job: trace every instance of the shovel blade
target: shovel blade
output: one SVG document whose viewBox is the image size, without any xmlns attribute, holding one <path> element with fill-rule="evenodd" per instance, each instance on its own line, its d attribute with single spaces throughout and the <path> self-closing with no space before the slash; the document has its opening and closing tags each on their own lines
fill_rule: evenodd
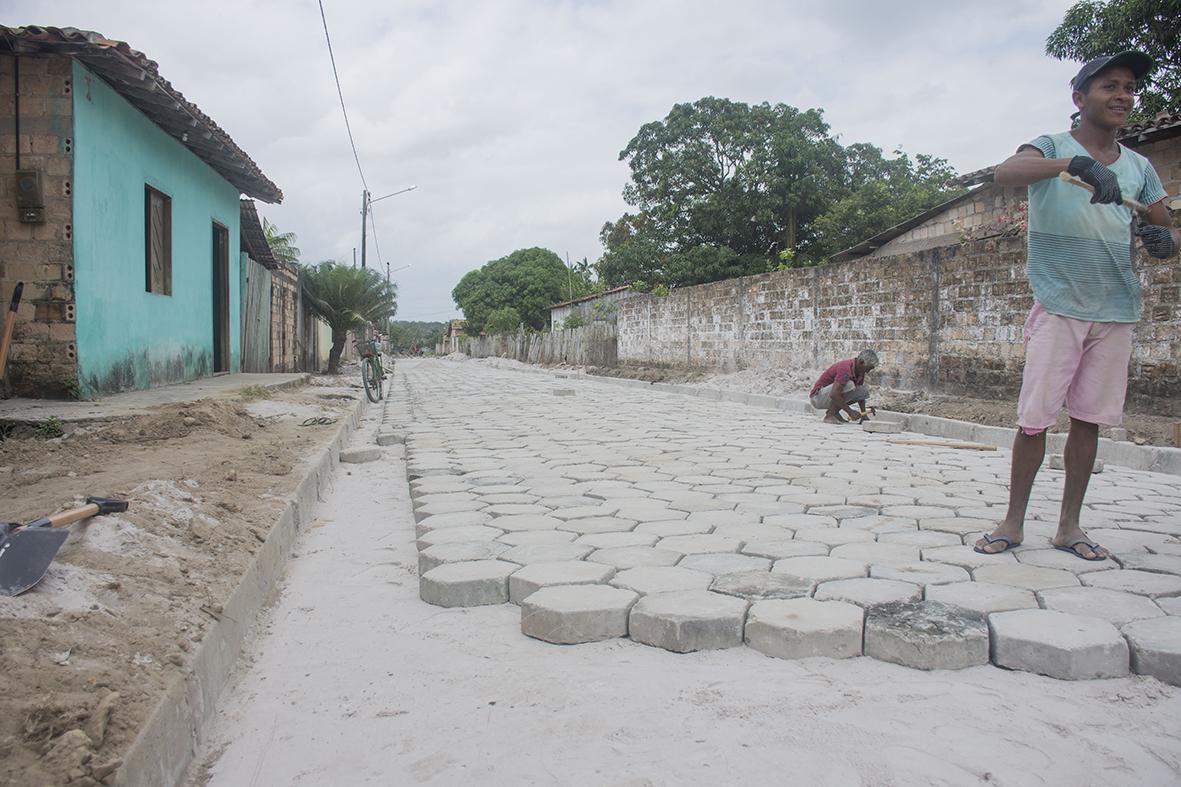
<svg viewBox="0 0 1181 787">
<path fill-rule="evenodd" d="M 0 596 L 16 596 L 36 585 L 44 576 L 58 551 L 69 535 L 67 530 L 42 527 L 22 528 L 0 542 Z"/>
</svg>

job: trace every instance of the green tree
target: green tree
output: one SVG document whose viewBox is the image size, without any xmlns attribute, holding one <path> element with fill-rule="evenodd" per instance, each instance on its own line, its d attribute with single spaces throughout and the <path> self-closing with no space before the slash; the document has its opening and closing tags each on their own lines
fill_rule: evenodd
<svg viewBox="0 0 1181 787">
<path fill-rule="evenodd" d="M 446 330 L 446 323 L 440 322 L 405 321 L 396 321 L 390 320 L 388 327 L 389 345 L 392 352 L 410 352 L 419 348 L 433 349 L 439 341 Z"/>
<path fill-rule="evenodd" d="M 513 306 L 503 306 L 493 310 L 489 313 L 484 326 L 485 332 L 489 334 L 503 334 L 516 332 L 522 323 L 520 313 Z"/>
<path fill-rule="evenodd" d="M 396 286 L 372 269 L 355 268 L 329 261 L 305 268 L 304 277 L 306 289 L 314 307 L 327 322 L 332 332 L 332 345 L 329 355 L 329 374 L 339 374 L 339 361 L 345 345 L 348 331 L 371 325 L 384 325 L 396 312 Z"/>
<path fill-rule="evenodd" d="M 467 333 L 472 336 L 488 330 L 487 321 L 494 310 L 507 306 L 514 308 L 520 317 L 518 322 L 539 330 L 548 325 L 549 305 L 587 294 L 591 289 L 591 284 L 568 268 L 557 254 L 547 249 L 535 247 L 515 251 L 466 274 L 452 291 L 453 300 L 464 313 Z"/>
<path fill-rule="evenodd" d="M 1160 112 L 1181 112 L 1181 0 L 1082 0 L 1068 9 L 1061 23 L 1046 40 L 1046 54 L 1061 60 L 1067 59 L 1085 62 L 1094 58 L 1130 49 L 1143 51 L 1155 60 L 1156 68 L 1146 79 L 1141 87 L 1133 119 L 1152 118 Z"/>
<path fill-rule="evenodd" d="M 656 238 L 656 233 L 646 215 L 625 213 L 621 218 L 614 222 L 605 223 L 600 233 L 600 241 L 605 251 L 595 265 L 599 280 L 609 287 L 623 286 L 638 280 L 647 281 L 659 281 L 662 277 L 669 250 Z"/>
<path fill-rule="evenodd" d="M 624 200 L 642 212 L 653 240 L 671 250 L 687 250 L 702 246 L 727 247 L 744 259 L 766 260 L 782 249 L 808 245 L 807 224 L 822 211 L 842 171 L 841 147 L 832 137 L 819 109 L 802 111 L 788 105 L 763 103 L 754 106 L 709 96 L 690 104 L 676 104 L 665 119 L 645 124 L 619 155 L 631 167 L 631 182 L 624 188 Z"/>
<path fill-rule="evenodd" d="M 846 148 L 846 178 L 843 188 L 844 195 L 831 204 L 813 223 L 814 243 L 811 250 L 813 255 L 828 257 L 964 192 L 944 186 L 957 173 L 942 159 L 920 154 L 913 159 L 900 151 L 895 151 L 895 158 L 887 160 L 876 146 L 858 143 Z M 788 265 L 799 265 L 798 258 Z"/>
<path fill-rule="evenodd" d="M 263 222 L 264 234 L 273 256 L 282 262 L 292 264 L 298 264 L 301 251 L 295 244 L 298 240 L 294 232 L 280 233 L 275 225 L 264 217 Z"/>
</svg>

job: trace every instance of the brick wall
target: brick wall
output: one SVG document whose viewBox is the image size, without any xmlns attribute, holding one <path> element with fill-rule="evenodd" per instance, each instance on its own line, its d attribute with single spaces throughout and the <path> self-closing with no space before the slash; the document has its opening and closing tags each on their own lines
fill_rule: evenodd
<svg viewBox="0 0 1181 787">
<path fill-rule="evenodd" d="M 974 191 L 969 197 L 908 231 L 891 240 L 873 252 L 871 256 L 892 256 L 897 254 L 945 245 L 958 241 L 963 231 L 973 232 L 978 238 L 986 234 L 983 229 L 996 223 L 1000 217 L 1011 213 L 1027 200 L 1026 189 L 1022 187 L 1001 187 L 988 182 Z"/>
<path fill-rule="evenodd" d="M 619 303 L 618 354 L 621 362 L 704 366 L 727 370 L 768 365 L 814 371 L 870 345 L 878 351 L 883 363 L 876 375 L 883 385 L 1009 397 L 1018 389 L 1023 358 L 1022 327 L 1033 300 L 1024 271 L 1024 236 L 980 240 L 883 257 L 871 257 L 825 266 L 765 274 L 675 290 L 668 297 L 642 296 Z M 1181 272 L 1177 258 L 1161 261 L 1142 256 L 1138 263 L 1146 303 L 1131 364 L 1129 394 L 1134 401 L 1157 397 L 1160 409 L 1181 414 Z"/>
<path fill-rule="evenodd" d="M 18 221 L 14 192 L 17 144 L 15 129 L 14 56 L 0 55 L 0 295 L 5 313 L 16 281 L 26 283 L 7 366 L 5 393 L 28 396 L 67 397 L 77 393 L 76 345 L 72 237 L 72 140 L 73 136 L 71 62 L 65 57 L 20 55 L 20 168 L 41 170 L 45 197 L 45 223 L 27 224 Z"/>
<path fill-rule="evenodd" d="M 271 355 L 273 372 L 293 372 L 298 370 L 298 324 L 297 320 L 298 298 L 298 274 L 293 268 L 283 265 L 272 272 L 272 304 L 271 311 L 272 327 L 271 332 L 272 350 Z"/>
</svg>

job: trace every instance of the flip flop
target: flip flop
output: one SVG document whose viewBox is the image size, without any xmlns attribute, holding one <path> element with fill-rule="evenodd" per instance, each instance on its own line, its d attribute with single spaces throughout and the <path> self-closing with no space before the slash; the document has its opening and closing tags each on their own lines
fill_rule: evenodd
<svg viewBox="0 0 1181 787">
<path fill-rule="evenodd" d="M 1055 549 L 1068 552 L 1081 559 L 1089 561 L 1101 561 L 1107 559 L 1107 555 L 1101 555 L 1097 554 L 1099 549 L 1102 548 L 1099 544 L 1092 542 L 1085 538 L 1075 540 L 1068 545 L 1062 546 L 1058 545 L 1054 545 Z M 1087 557 L 1080 553 L 1076 548 L 1080 544 L 1086 546 L 1096 554 L 1092 557 Z"/>
<path fill-rule="evenodd" d="M 1015 542 L 1003 536 L 993 536 L 985 533 L 982 537 L 988 546 L 996 542 L 1003 542 L 1005 545 L 1004 549 L 997 551 L 990 551 L 984 550 L 976 546 L 973 547 L 975 552 L 982 554 L 1001 554 L 1011 549 L 1021 545 L 1021 542 Z"/>
</svg>

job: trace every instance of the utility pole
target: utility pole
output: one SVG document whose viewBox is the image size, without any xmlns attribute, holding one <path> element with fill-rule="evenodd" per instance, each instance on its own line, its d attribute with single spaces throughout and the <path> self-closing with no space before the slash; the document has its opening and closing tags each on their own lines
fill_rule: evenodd
<svg viewBox="0 0 1181 787">
<path fill-rule="evenodd" d="M 568 273 L 568 294 L 569 292 L 568 300 L 573 300 L 572 270 L 570 263 L 568 250 L 565 254 L 566 256 L 566 265 Z"/>
<path fill-rule="evenodd" d="M 361 257 L 361 269 L 366 268 L 366 245 L 367 223 L 367 218 L 369 199 L 369 194 L 367 190 L 363 190 L 362 211 Z"/>
</svg>

